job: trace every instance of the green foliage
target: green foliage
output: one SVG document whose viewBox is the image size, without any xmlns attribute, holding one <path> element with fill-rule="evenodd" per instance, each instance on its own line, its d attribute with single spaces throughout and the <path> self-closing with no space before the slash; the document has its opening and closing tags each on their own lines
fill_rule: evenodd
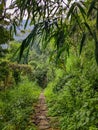
<svg viewBox="0 0 98 130">
<path fill-rule="evenodd" d="M 8 84 L 12 85 L 9 83 L 9 81 L 10 80 L 12 73 L 11 68 L 9 66 L 9 61 L 7 60 L 0 60 L 0 88 L 1 90 L 7 88 L 5 87 L 10 86 Z"/>
<path fill-rule="evenodd" d="M 9 44 L 8 44 L 10 40 L 12 40 L 13 39 L 11 35 L 10 36 L 10 31 L 5 27 L 2 25 L 0 25 L 0 57 L 4 57 L 8 54 Z"/>
<path fill-rule="evenodd" d="M 26 12 L 28 15 L 24 28 L 26 27 L 30 17 L 31 19 L 31 24 L 34 24 L 34 27 L 29 35 L 23 41 L 21 45 L 20 52 L 20 57 L 16 58 L 12 61 L 21 59 L 21 63 L 29 63 L 32 67 L 26 65 L 6 62 L 1 62 L 0 65 L 0 79 L 0 83 L 5 82 L 3 86 L 6 86 L 9 80 L 12 81 L 12 77 L 16 82 L 17 86 L 0 92 L 0 105 L 1 109 L 0 114 L 1 121 L 0 122 L 0 129 L 5 130 L 21 130 L 36 129 L 32 126 L 28 128 L 28 123 L 29 114 L 31 111 L 32 102 L 35 102 L 38 97 L 35 95 L 38 95 L 36 89 L 39 90 L 36 86 L 36 84 L 26 81 L 25 75 L 28 75 L 29 79 L 37 82 L 43 88 L 47 86 L 45 90 L 45 94 L 47 98 L 47 102 L 49 107 L 49 116 L 55 116 L 58 118 L 61 130 L 97 130 L 98 128 L 98 68 L 95 62 L 94 55 L 98 64 L 98 11 L 97 0 L 77 1 L 72 2 L 71 0 L 66 3 L 63 1 L 46 1 L 42 4 L 40 3 L 41 1 L 20 0 L 16 0 L 12 3 L 11 8 L 18 7 L 13 17 L 13 27 L 10 28 L 16 33 L 16 27 L 22 20 L 26 10 Z M 18 45 L 12 45 L 11 52 L 8 58 L 10 59 L 13 53 L 17 53 Z M 43 52 L 38 48 L 46 49 L 43 56 Z M 52 65 L 48 60 L 50 54 L 50 61 L 53 61 Z M 6 31 L 4 33 L 5 38 L 7 38 Z M 32 47 L 35 47 L 36 55 Z M 21 19 L 16 19 L 17 15 Z M 22 84 L 19 84 L 20 80 Z M 54 65 L 56 62 L 57 66 Z M 93 44 L 95 41 L 95 46 Z M 27 59 L 28 55 L 30 57 Z"/>
<path fill-rule="evenodd" d="M 13 129 L 24 130 L 22 129 L 26 130 L 35 129 L 33 123 L 29 128 L 28 126 L 30 119 L 30 115 L 33 111 L 34 110 L 33 108 L 33 104 L 36 102 L 40 92 L 40 88 L 38 87 L 36 83 L 33 83 L 29 81 L 27 79 L 23 80 L 18 86 L 15 86 L 15 87 L 8 90 L 5 91 L 7 92 L 0 92 L 0 129 L 3 130 L 15 130 Z"/>
<path fill-rule="evenodd" d="M 10 7 L 13 8 L 17 6 L 16 16 L 17 14 L 20 19 L 19 20 L 15 19 L 14 20 L 13 28 L 18 25 L 15 23 L 20 23 L 23 19 L 25 12 L 29 15 L 28 16 L 25 23 L 24 28 L 26 28 L 28 22 L 30 19 L 30 24 L 33 24 L 33 28 L 31 32 L 23 41 L 20 47 L 19 58 L 20 61 L 23 55 L 24 58 L 24 52 L 25 54 L 25 58 L 27 58 L 29 54 L 29 51 L 36 42 L 36 44 L 38 43 L 45 48 L 50 44 L 53 43 L 54 47 L 52 49 L 52 53 L 55 57 L 56 54 L 56 60 L 61 59 L 60 63 L 61 61 L 62 63 L 62 59 L 64 59 L 64 54 L 62 57 L 62 53 L 65 53 L 65 50 L 69 55 L 69 48 L 73 46 L 79 47 L 78 46 L 77 42 L 79 43 L 80 41 L 80 54 L 82 50 L 82 47 L 84 47 L 84 42 L 91 38 L 94 39 L 95 45 L 95 57 L 97 64 L 98 62 L 98 45 L 97 47 L 98 39 L 97 35 L 98 25 L 98 13 L 97 0 L 83 1 L 73 1 L 71 0 L 67 2 L 68 1 L 54 1 L 56 0 L 50 1 L 48 0 L 41 3 L 41 1 L 33 1 L 24 0 L 26 1 L 16 0 L 12 2 Z M 27 63 L 27 62 L 28 61 L 24 62 Z M 20 11 L 21 13 L 18 12 Z M 37 43 L 36 41 L 37 38 Z"/>
<path fill-rule="evenodd" d="M 49 109 L 49 115 L 52 116 L 56 116 L 59 120 L 60 129 L 63 130 L 67 129 L 68 130 L 97 130 L 98 128 L 97 121 L 98 123 L 98 104 L 97 106 L 98 98 L 98 68 L 94 60 L 94 52 L 92 48 L 94 47 L 92 44 L 92 40 L 90 43 L 90 40 L 87 46 L 86 44 L 83 51 L 81 57 L 76 57 L 72 47 L 71 54 L 67 61 L 66 68 L 67 68 L 66 72 L 64 72 L 60 73 L 60 77 L 58 74 L 52 81 L 50 81 L 46 89 L 45 90 L 45 94 L 47 98 L 47 101 Z M 88 46 L 89 44 L 89 48 Z"/>
<path fill-rule="evenodd" d="M 20 71 L 16 69 L 15 71 L 14 69 L 13 76 L 15 80 L 16 84 L 18 84 L 20 80 Z"/>
<path fill-rule="evenodd" d="M 0 64 L 0 73 L 1 71 L 0 76 L 0 80 L 4 80 L 5 77 L 4 76 L 9 74 L 9 70 L 10 71 L 8 67 L 8 63 L 9 65 L 8 61 L 2 61 Z"/>
<path fill-rule="evenodd" d="M 17 30 L 15 26 L 19 26 L 27 13 L 27 17 L 25 22 L 24 29 L 26 28 L 29 22 L 34 26 L 30 33 L 23 41 L 20 47 L 19 57 L 18 60 L 21 60 L 22 56 L 26 59 L 24 63 L 28 63 L 28 62 L 27 58 L 29 54 L 29 50 L 31 49 L 34 44 L 39 44 L 45 48 L 52 42 L 55 45 L 52 49 L 53 54 L 56 55 L 56 60 L 60 59 L 61 57 L 61 63 L 63 58 L 64 60 L 64 54 L 62 57 L 62 53 L 66 51 L 69 55 L 69 48 L 73 46 L 79 47 L 78 46 L 77 42 L 80 43 L 80 54 L 84 45 L 84 41 L 86 41 L 92 37 L 93 40 L 94 38 L 95 46 L 95 57 L 97 64 L 98 62 L 98 35 L 97 37 L 98 29 L 98 8 L 97 4 L 98 4 L 97 0 L 76 1 L 70 0 L 71 1 L 58 0 L 48 1 L 50 0 L 45 1 L 41 1 L 31 0 L 12 0 L 10 7 L 7 8 L 12 9 L 16 10 L 15 9 L 17 6 L 17 10 L 12 14 L 11 18 L 10 15 L 7 10 L 6 7 L 6 1 L 1 1 L 0 10 L 1 10 L 0 17 L 0 24 L 3 25 L 2 21 L 6 21 L 5 18 L 8 21 L 11 21 L 11 25 L 10 27 L 12 31 L 12 34 L 14 31 L 15 35 Z M 7 30 L 3 28 L 3 30 L 1 30 L 1 37 L 4 36 L 1 40 L 3 40 L 8 41 L 7 37 L 8 35 Z M 23 29 L 22 32 L 24 32 Z M 24 61 L 20 62 L 23 63 L 23 62 Z"/>
<path fill-rule="evenodd" d="M 4 44 L 7 43 L 10 38 L 10 34 L 9 31 L 2 26 L 0 26 L 0 44 Z"/>
<path fill-rule="evenodd" d="M 41 70 L 42 69 L 37 69 L 37 71 L 35 73 L 35 78 L 37 81 L 37 82 L 39 85 L 40 86 L 43 88 L 47 86 L 47 73 L 45 69 Z"/>
<path fill-rule="evenodd" d="M 26 75 L 27 76 L 29 77 L 27 78 L 33 80 L 31 79 L 32 75 L 32 67 L 29 65 L 19 64 L 10 62 L 10 61 L 4 59 L 3 61 L 1 58 L 0 63 L 0 89 L 4 89 L 12 86 L 16 83 L 17 85 L 21 80 L 22 76 Z"/>
</svg>

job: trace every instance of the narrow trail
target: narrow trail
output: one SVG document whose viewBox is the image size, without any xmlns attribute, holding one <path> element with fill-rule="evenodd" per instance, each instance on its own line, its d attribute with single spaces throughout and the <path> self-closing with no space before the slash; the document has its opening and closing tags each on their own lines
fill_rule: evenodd
<svg viewBox="0 0 98 130">
<path fill-rule="evenodd" d="M 60 130 L 56 128 L 53 128 L 54 123 L 53 125 L 51 122 L 51 117 L 48 117 L 47 114 L 48 110 L 47 105 L 45 101 L 45 97 L 43 92 L 42 92 L 39 97 L 39 100 L 35 107 L 35 114 L 33 119 L 33 123 L 35 124 L 38 129 L 39 130 Z"/>
</svg>

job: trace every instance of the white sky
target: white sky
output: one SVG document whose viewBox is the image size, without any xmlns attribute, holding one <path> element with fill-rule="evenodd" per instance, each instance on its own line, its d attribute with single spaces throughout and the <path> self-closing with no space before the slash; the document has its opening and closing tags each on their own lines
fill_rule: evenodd
<svg viewBox="0 0 98 130">
<path fill-rule="evenodd" d="M 9 6 L 11 2 L 11 0 L 7 0 L 6 5 L 6 7 L 10 7 Z"/>
<path fill-rule="evenodd" d="M 6 0 L 6 7 L 10 7 L 8 6 L 12 3 L 10 2 L 15 0 Z M 13 13 L 14 11 L 15 10 L 12 9 L 8 10 L 8 12 Z M 78 0 L 72 0 L 72 2 L 76 1 L 80 1 Z M 66 2 L 68 0 L 63 0 Z"/>
</svg>

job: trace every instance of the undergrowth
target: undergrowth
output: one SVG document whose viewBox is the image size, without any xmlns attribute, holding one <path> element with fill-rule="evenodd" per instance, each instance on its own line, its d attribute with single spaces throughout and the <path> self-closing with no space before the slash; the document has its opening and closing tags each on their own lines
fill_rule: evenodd
<svg viewBox="0 0 98 130">
<path fill-rule="evenodd" d="M 21 81 L 22 82 L 12 88 L 9 89 L 5 91 L 1 91 L 0 94 L 0 130 L 35 130 L 35 128 L 33 124 L 29 125 L 30 117 L 31 114 L 33 114 L 33 109 L 34 111 L 33 104 L 37 101 L 41 90 L 40 89 L 36 83 L 32 82 L 31 82 L 25 78 L 25 79 Z"/>
<path fill-rule="evenodd" d="M 98 130 L 98 68 L 93 57 L 93 55 L 92 50 L 86 50 L 82 57 L 76 57 L 72 55 L 67 62 L 67 67 L 66 65 L 67 70 L 63 73 L 62 72 L 61 77 L 58 75 L 55 76 L 59 78 L 55 78 L 50 82 L 45 90 L 45 94 L 47 101 L 47 102 L 49 109 L 49 115 L 54 117 L 54 116 L 58 118 L 60 127 L 60 130 Z M 70 63 L 68 63 L 70 61 L 72 62 Z M 71 61 L 70 58 L 71 58 L 72 58 Z M 86 57 L 83 56 L 85 55 Z M 71 66 L 68 65 L 70 64 Z"/>
</svg>

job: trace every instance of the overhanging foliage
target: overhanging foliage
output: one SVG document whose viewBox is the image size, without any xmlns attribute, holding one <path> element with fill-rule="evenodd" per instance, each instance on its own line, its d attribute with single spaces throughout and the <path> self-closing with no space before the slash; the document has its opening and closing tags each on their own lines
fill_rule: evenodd
<svg viewBox="0 0 98 130">
<path fill-rule="evenodd" d="M 93 0 L 81 1 L 83 0 L 78 1 L 68 0 L 67 2 L 64 0 L 17 0 L 12 0 L 12 2 L 10 8 L 15 10 L 13 14 L 13 18 L 12 22 L 14 26 L 14 33 L 16 29 L 15 28 L 16 26 L 21 23 L 21 22 L 24 18 L 26 15 L 26 19 L 25 28 L 30 18 L 32 25 L 33 23 L 34 27 L 33 29 L 26 39 L 24 39 L 22 44 L 20 48 L 20 60 L 22 56 L 25 49 L 26 48 L 28 47 L 27 51 L 28 50 L 31 48 L 35 40 L 35 37 L 39 37 L 39 43 L 43 45 L 44 42 L 44 47 L 45 47 L 50 43 L 52 39 L 59 39 L 60 38 L 59 44 L 56 40 L 55 41 L 55 48 L 57 51 L 58 53 L 58 49 L 63 47 L 63 46 L 60 45 L 63 44 L 66 48 L 66 41 L 70 39 L 71 41 L 74 37 L 75 40 L 68 44 L 72 44 L 75 46 L 76 42 L 81 38 L 80 45 L 80 54 L 82 50 L 82 48 L 86 39 L 91 37 L 94 39 L 95 43 L 95 55 L 97 63 L 98 63 L 98 37 L 97 38 L 98 30 L 98 2 L 97 0 Z M 59 31 L 57 30 L 62 30 L 63 27 L 64 34 L 63 36 L 62 31 Z M 69 52 L 69 50 L 67 49 L 65 50 Z M 62 38 L 58 36 L 60 36 L 61 34 Z M 59 48 L 58 47 L 58 43 L 59 45 L 60 43 Z M 96 27 L 95 25 L 96 23 Z"/>
</svg>

